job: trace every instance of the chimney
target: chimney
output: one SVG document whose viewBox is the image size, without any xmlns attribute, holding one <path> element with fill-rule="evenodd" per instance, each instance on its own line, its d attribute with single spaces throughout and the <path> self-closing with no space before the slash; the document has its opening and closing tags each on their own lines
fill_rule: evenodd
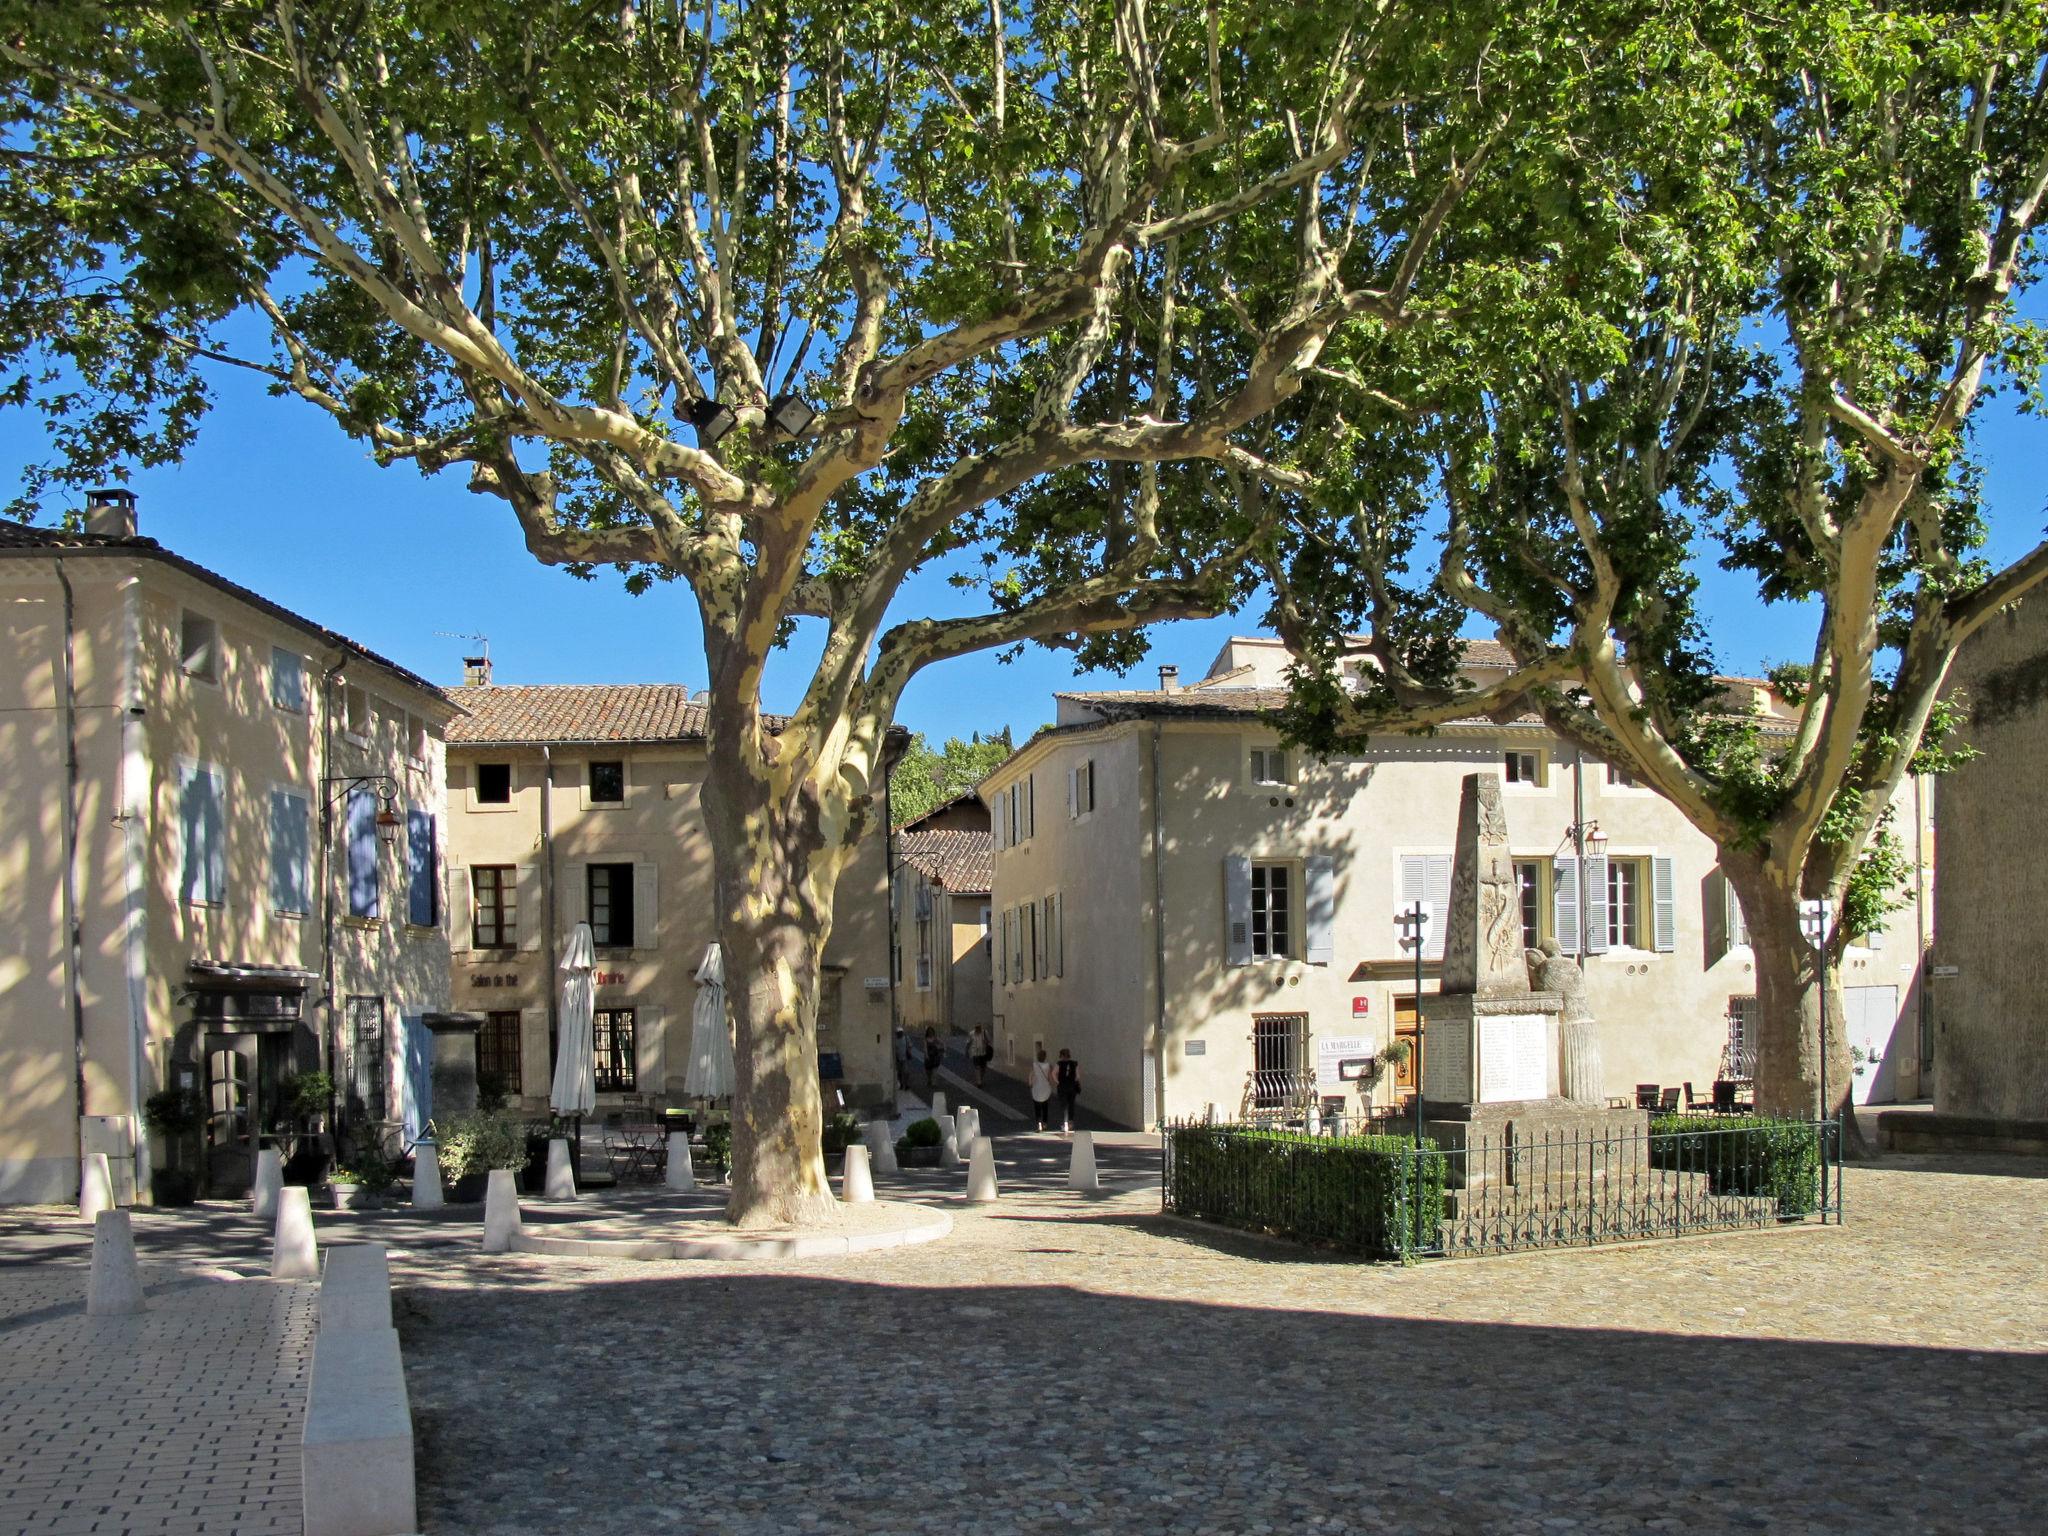
<svg viewBox="0 0 2048 1536">
<path fill-rule="evenodd" d="M 1179 669 L 1177 665 L 1162 665 L 1158 668 L 1160 689 L 1163 693 L 1174 694 L 1180 692 Z"/>
<path fill-rule="evenodd" d="M 135 493 L 120 486 L 90 490 L 86 497 L 85 523 L 87 532 L 94 535 L 121 538 L 135 538 L 138 531 Z"/>
<path fill-rule="evenodd" d="M 484 687 L 492 684 L 492 665 L 488 655 L 464 657 L 464 687 Z"/>
</svg>

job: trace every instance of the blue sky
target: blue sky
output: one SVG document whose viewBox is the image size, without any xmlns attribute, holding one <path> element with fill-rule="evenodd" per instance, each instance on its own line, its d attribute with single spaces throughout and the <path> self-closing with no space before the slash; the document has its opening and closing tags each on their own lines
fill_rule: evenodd
<svg viewBox="0 0 2048 1536">
<path fill-rule="evenodd" d="M 498 682 L 676 682 L 700 689 L 708 682 L 693 603 L 680 584 L 630 597 L 612 572 L 584 582 L 531 559 L 504 504 L 469 493 L 457 472 L 426 480 L 410 467 L 379 469 L 314 407 L 265 395 L 259 380 L 234 374 L 218 380 L 219 404 L 184 466 L 140 473 L 134 480 L 144 534 L 442 683 L 457 683 L 467 643 L 435 632 L 483 633 L 490 639 Z M 1094 673 L 1077 683 L 1068 656 L 1035 648 L 1011 664 L 983 654 L 939 664 L 912 682 L 899 715 L 904 724 L 936 738 L 1011 728 L 1020 740 L 1053 716 L 1052 692 L 1077 686 L 1150 686 L 1153 663 L 1176 663 L 1186 679 L 1199 675 L 1227 636 L 1251 628 L 1247 618 L 1170 625 L 1156 633 L 1151 661 L 1128 682 Z M 1980 428 L 1987 465 L 1992 559 L 2007 564 L 2043 537 L 2042 441 L 2048 427 L 1992 401 Z M 1745 580 L 1705 572 L 1712 637 L 1722 669 L 1743 674 L 1810 652 L 1812 618 L 1793 608 L 1762 608 Z M 968 612 L 973 600 L 929 571 L 908 585 L 896 604 L 899 614 Z M 0 474 L 40 451 L 39 434 L 17 413 L 0 414 Z M 793 653 L 770 666 L 765 693 L 770 708 L 789 708 L 800 692 L 805 663 Z"/>
</svg>

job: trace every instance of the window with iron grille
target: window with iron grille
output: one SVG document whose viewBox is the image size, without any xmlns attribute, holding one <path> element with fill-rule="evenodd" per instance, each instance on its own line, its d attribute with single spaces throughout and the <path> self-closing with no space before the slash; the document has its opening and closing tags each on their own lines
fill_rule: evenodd
<svg viewBox="0 0 2048 1536">
<path fill-rule="evenodd" d="M 630 948 L 634 943 L 633 867 L 631 863 L 591 864 L 588 868 L 588 908 L 593 941 L 599 947 Z"/>
<path fill-rule="evenodd" d="M 510 1096 L 522 1092 L 521 1015 L 517 1010 L 497 1010 L 487 1012 L 484 1027 L 479 1031 L 477 1043 L 479 1076 L 494 1076 Z"/>
<path fill-rule="evenodd" d="M 349 996 L 345 1002 L 352 1045 L 352 1070 L 349 1097 L 351 1111 L 374 1122 L 386 1119 L 384 1007 L 382 998 L 374 996 Z"/>
<path fill-rule="evenodd" d="M 1277 958 L 1290 957 L 1293 928 L 1293 899 L 1290 866 L 1281 863 L 1265 864 L 1254 863 L 1251 867 L 1251 949 L 1255 956 Z"/>
<path fill-rule="evenodd" d="M 599 1009 L 593 1016 L 594 1077 L 596 1090 L 602 1092 L 632 1092 L 637 1086 L 634 1009 Z"/>
<path fill-rule="evenodd" d="M 1283 1108 L 1299 1102 L 1307 1089 L 1305 1070 L 1307 1051 L 1308 1019 L 1306 1015 L 1255 1016 L 1253 1019 L 1253 1104 L 1255 1108 Z"/>
<path fill-rule="evenodd" d="M 515 869 L 511 866 L 471 866 L 473 902 L 473 943 L 479 948 L 509 948 L 517 943 L 517 898 Z"/>
<path fill-rule="evenodd" d="M 1739 995 L 1728 998 L 1728 1038 L 1722 1065 L 1722 1076 L 1732 1078 L 1745 1079 L 1752 1076 L 1758 1015 L 1758 998 L 1753 995 Z"/>
</svg>

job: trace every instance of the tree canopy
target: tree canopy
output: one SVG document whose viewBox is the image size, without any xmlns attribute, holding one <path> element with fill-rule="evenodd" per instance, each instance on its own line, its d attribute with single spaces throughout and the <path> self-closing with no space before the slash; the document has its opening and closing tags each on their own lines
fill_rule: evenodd
<svg viewBox="0 0 2048 1536">
<path fill-rule="evenodd" d="M 971 790 L 1013 753 L 1007 728 L 1001 734 L 984 739 L 977 733 L 969 741 L 950 737 L 939 751 L 933 750 L 923 733 L 914 733 L 890 775 L 890 798 L 892 821 L 899 826 L 917 820 L 934 809 Z"/>
</svg>

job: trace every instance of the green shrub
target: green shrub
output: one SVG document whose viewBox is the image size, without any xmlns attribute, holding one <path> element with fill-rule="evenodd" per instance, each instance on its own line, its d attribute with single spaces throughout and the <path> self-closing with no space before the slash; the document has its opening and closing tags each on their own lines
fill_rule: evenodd
<svg viewBox="0 0 2048 1536">
<path fill-rule="evenodd" d="M 1780 1215 L 1792 1217 L 1808 1215 L 1818 1207 L 1820 1190 L 1820 1151 L 1817 1129 L 1807 1122 L 1752 1116 L 1721 1116 L 1707 1122 L 1696 1116 L 1660 1115 L 1650 1118 L 1650 1166 L 1667 1171 L 1706 1173 L 1712 1195 L 1774 1197 Z"/>
<path fill-rule="evenodd" d="M 488 1071 L 479 1071 L 477 1075 L 477 1107 L 480 1112 L 493 1113 L 503 1109 L 508 1101 L 509 1089 L 504 1075 Z"/>
<path fill-rule="evenodd" d="M 199 1127 L 203 1118 L 200 1097 L 194 1090 L 166 1088 L 148 1096 L 143 1105 L 143 1118 L 148 1129 L 166 1137 L 183 1135 Z"/>
<path fill-rule="evenodd" d="M 943 1133 L 935 1118 L 927 1117 L 910 1123 L 902 1139 L 909 1147 L 937 1147 L 943 1144 Z"/>
<path fill-rule="evenodd" d="M 1203 1125 L 1171 1130 L 1166 1203 L 1175 1212 L 1333 1246 L 1372 1257 L 1387 1258 L 1437 1246 L 1443 1213 L 1446 1164 L 1440 1149 L 1396 1136 L 1319 1137 L 1290 1132 Z"/>
<path fill-rule="evenodd" d="M 280 1083 L 280 1101 L 287 1115 L 295 1122 L 308 1122 L 325 1113 L 333 1093 L 333 1078 L 325 1071 L 309 1071 L 286 1076 Z"/>
<path fill-rule="evenodd" d="M 822 1150 L 825 1155 L 829 1156 L 841 1153 L 849 1146 L 859 1143 L 862 1139 L 862 1123 L 858 1115 L 851 1112 L 840 1112 L 832 1117 L 824 1126 L 821 1139 Z"/>
<path fill-rule="evenodd" d="M 525 1125 L 507 1117 L 476 1112 L 432 1121 L 429 1128 L 436 1143 L 442 1175 L 452 1181 L 497 1169 L 518 1170 L 526 1163 Z"/>
<path fill-rule="evenodd" d="M 719 1170 L 730 1169 L 732 1158 L 732 1132 L 730 1124 L 719 1124 L 706 1127 L 704 1135 L 707 1162 Z"/>
</svg>

